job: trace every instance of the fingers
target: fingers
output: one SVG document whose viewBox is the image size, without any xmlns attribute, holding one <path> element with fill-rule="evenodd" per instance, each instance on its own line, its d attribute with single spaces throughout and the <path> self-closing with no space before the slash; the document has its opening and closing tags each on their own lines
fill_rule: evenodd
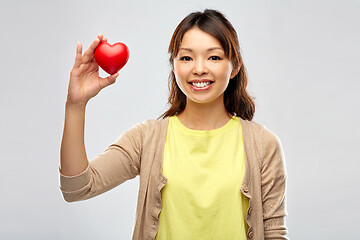
<svg viewBox="0 0 360 240">
<path fill-rule="evenodd" d="M 115 83 L 116 79 L 119 75 L 119 73 L 115 73 L 115 74 L 108 76 L 110 77 L 105 78 L 101 78 L 100 81 L 100 88 L 102 89 L 114 83 Z"/>
<path fill-rule="evenodd" d="M 98 37 L 101 43 L 101 41 L 107 42 L 108 38 L 107 40 L 107 37 L 105 37 L 100 33 L 99 32 Z"/>
<path fill-rule="evenodd" d="M 102 41 L 103 37 L 104 36 L 100 33 L 97 37 L 92 43 L 85 53 L 84 52 L 83 59 L 82 58 L 83 62 L 83 63 L 87 63 L 87 62 L 91 61 L 94 55 L 94 52 L 99 43 Z"/>
<path fill-rule="evenodd" d="M 80 66 L 82 61 L 82 44 L 83 43 L 79 42 L 77 44 L 76 56 L 75 59 L 74 68 L 76 68 Z"/>
<path fill-rule="evenodd" d="M 103 39 L 104 38 L 102 33 L 99 33 L 97 37 L 101 42 Z"/>
<path fill-rule="evenodd" d="M 86 51 L 83 56 L 83 63 L 87 63 L 87 62 L 91 61 L 94 55 L 94 52 L 99 43 L 100 43 L 99 38 L 96 38 L 90 46 Z"/>
<path fill-rule="evenodd" d="M 80 42 L 77 43 L 76 57 L 75 59 L 74 68 L 76 68 L 80 67 L 81 63 L 85 63 L 89 62 L 93 60 L 94 52 L 96 48 L 101 41 L 103 41 L 107 42 L 107 38 L 105 37 L 100 33 L 99 33 L 97 37 L 93 42 L 91 45 L 84 54 L 83 56 L 82 53 L 82 43 Z"/>
</svg>

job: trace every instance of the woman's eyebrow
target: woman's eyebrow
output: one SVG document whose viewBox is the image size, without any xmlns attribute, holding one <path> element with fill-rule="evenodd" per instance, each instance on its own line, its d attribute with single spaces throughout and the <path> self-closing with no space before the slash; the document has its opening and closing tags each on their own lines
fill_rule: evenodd
<svg viewBox="0 0 360 240">
<path fill-rule="evenodd" d="M 215 50 L 224 50 L 222 48 L 218 47 L 214 47 L 207 49 L 207 53 L 208 52 Z M 182 50 L 192 52 L 194 51 L 190 48 L 180 48 L 179 51 Z"/>
</svg>

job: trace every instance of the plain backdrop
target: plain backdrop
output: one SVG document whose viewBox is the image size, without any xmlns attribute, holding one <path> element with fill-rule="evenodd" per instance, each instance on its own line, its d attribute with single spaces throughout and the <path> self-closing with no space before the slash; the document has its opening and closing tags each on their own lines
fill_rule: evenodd
<svg viewBox="0 0 360 240">
<path fill-rule="evenodd" d="M 130 239 L 133 232 L 139 179 L 135 178 L 102 195 L 82 202 L 68 203 L 63 200 L 59 187 L 59 154 L 64 118 L 64 108 L 70 71 L 74 61 L 77 41 L 82 41 L 85 51 L 100 31 L 108 38 L 109 43 L 124 42 L 130 48 L 130 58 L 114 85 L 105 89 L 89 102 L 86 114 L 86 146 L 89 160 L 101 153 L 125 131 L 134 125 L 147 119 L 157 119 L 167 108 L 167 77 L 170 70 L 167 49 L 172 33 L 180 21 L 190 12 L 210 8 L 218 9 L 225 14 L 237 30 L 249 79 L 249 91 L 255 97 L 256 109 L 254 121 L 263 124 L 278 135 L 284 148 L 288 177 L 287 200 L 287 223 L 290 239 L 359 239 L 358 225 L 359 203 L 359 130 L 360 32 L 360 1 L 295 1 L 285 0 L 263 1 L 226 1 L 213 0 L 191 1 L 129 1 L 122 0 L 114 1 L 15 1 L 1 1 L 0 9 L 1 43 L 0 63 L 1 89 L 0 134 L 0 239 Z M 101 71 L 103 77 L 108 75 Z"/>
</svg>

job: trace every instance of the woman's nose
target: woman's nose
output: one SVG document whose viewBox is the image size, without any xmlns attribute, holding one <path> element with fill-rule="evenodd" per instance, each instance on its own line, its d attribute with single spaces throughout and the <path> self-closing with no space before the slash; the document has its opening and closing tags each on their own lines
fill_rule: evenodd
<svg viewBox="0 0 360 240">
<path fill-rule="evenodd" d="M 204 61 L 202 60 L 196 60 L 195 62 L 194 60 L 193 73 L 195 75 L 203 75 L 208 73 L 208 71 Z"/>
</svg>

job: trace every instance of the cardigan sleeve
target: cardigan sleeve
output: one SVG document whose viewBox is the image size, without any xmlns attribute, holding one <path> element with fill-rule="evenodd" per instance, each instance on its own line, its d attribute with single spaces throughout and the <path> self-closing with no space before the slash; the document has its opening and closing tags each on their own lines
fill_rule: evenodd
<svg viewBox="0 0 360 240">
<path fill-rule="evenodd" d="M 286 237 L 287 231 L 285 223 L 286 209 L 285 202 L 286 190 L 286 171 L 284 155 L 281 144 L 277 136 L 264 127 L 262 137 L 262 150 L 261 154 L 262 158 L 261 169 L 261 177 L 263 210 L 264 232 L 265 239 L 289 239 Z"/>
<path fill-rule="evenodd" d="M 70 202 L 88 199 L 98 195 L 107 191 L 130 179 L 134 178 L 140 174 L 140 169 L 144 129 L 144 124 L 140 123 L 131 128 L 124 133 L 101 154 L 94 158 L 83 172 L 75 176 L 67 176 L 60 174 L 60 189 L 66 201 Z"/>
</svg>

